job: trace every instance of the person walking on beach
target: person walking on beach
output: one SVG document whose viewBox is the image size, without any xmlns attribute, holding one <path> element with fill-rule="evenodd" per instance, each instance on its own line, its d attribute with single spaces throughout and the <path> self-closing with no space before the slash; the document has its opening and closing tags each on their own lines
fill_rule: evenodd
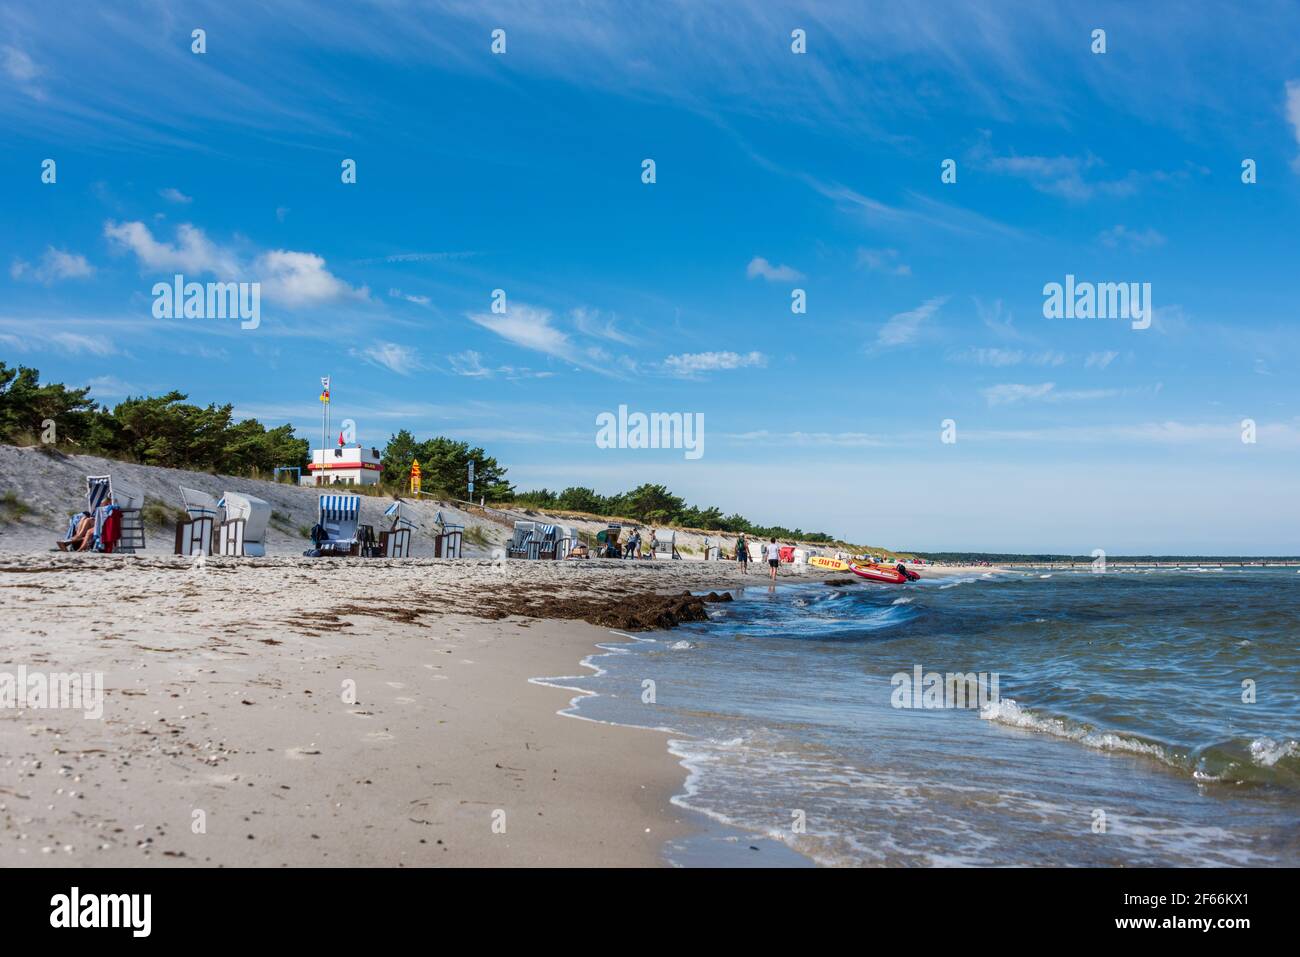
<svg viewBox="0 0 1300 957">
<path fill-rule="evenodd" d="M 736 558 L 739 563 L 742 574 L 747 574 L 748 560 L 748 548 L 743 532 L 739 537 L 736 544 Z"/>
<path fill-rule="evenodd" d="M 765 547 L 766 555 L 770 571 L 771 582 L 775 583 L 780 562 L 780 549 L 774 536 Z"/>
</svg>

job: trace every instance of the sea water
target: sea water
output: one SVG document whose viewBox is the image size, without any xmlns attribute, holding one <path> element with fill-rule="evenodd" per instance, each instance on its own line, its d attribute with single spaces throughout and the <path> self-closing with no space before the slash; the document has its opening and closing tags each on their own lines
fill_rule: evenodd
<svg viewBox="0 0 1300 957">
<path fill-rule="evenodd" d="M 669 746 L 689 771 L 677 803 L 713 819 L 702 840 L 717 841 L 717 829 L 730 829 L 766 847 L 777 841 L 807 859 L 826 865 L 1293 866 L 1300 864 L 1300 580 L 1294 569 L 1200 571 L 1164 570 L 971 575 L 893 586 L 858 583 L 838 588 L 799 578 L 735 591 L 735 602 L 710 606 L 711 621 L 632 638 L 611 634 L 607 652 L 590 660 L 597 673 L 563 682 L 593 693 L 574 702 L 577 717 L 672 730 Z M 996 675 L 998 700 L 970 706 L 900 707 L 899 687 L 920 672 Z M 707 863 L 709 848 L 686 843 L 665 852 L 675 863 Z"/>
</svg>

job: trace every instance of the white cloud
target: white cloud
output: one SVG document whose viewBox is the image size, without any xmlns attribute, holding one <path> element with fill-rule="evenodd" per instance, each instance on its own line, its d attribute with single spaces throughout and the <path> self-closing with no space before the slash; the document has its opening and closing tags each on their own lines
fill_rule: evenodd
<svg viewBox="0 0 1300 957">
<path fill-rule="evenodd" d="M 244 264 L 234 250 L 214 243 L 199 228 L 187 223 L 177 227 L 175 244 L 157 240 L 145 224 L 138 221 L 118 223 L 107 221 L 104 230 L 107 239 L 133 253 L 144 268 L 159 271 L 177 271 L 194 275 L 211 274 L 227 282 L 242 276 L 262 284 L 262 294 L 269 299 L 290 307 L 317 305 L 343 299 L 366 300 L 370 295 L 367 287 L 354 288 L 327 271 L 324 257 L 308 252 L 272 250 L 256 256 L 250 263 Z"/>
<path fill-rule="evenodd" d="M 1052 382 L 1034 385 L 1020 384 L 1002 384 L 987 388 L 981 391 L 989 406 L 1014 404 L 1026 401 L 1042 401 L 1051 402 L 1095 400 L 1114 397 L 1123 394 L 1118 389 L 1072 390 L 1058 391 Z"/>
<path fill-rule="evenodd" d="M 1054 390 L 1055 384 L 1050 382 L 1037 385 L 1015 384 L 1001 384 L 982 390 L 982 394 L 990 406 L 1017 403 L 1023 401 L 1044 398 Z"/>
<path fill-rule="evenodd" d="M 893 315 L 879 331 L 876 343 L 876 347 L 890 347 L 908 344 L 914 341 L 919 334 L 924 323 L 937 313 L 946 301 L 948 297 L 938 297 L 926 301 L 915 309 Z"/>
<path fill-rule="evenodd" d="M 429 297 L 421 295 L 404 293 L 403 291 L 397 288 L 390 288 L 388 292 L 389 297 L 400 299 L 416 304 L 423 305 L 429 305 L 431 301 Z"/>
<path fill-rule="evenodd" d="M 1118 224 L 1110 229 L 1102 231 L 1098 236 L 1098 240 L 1107 247 L 1113 248 L 1123 245 L 1133 251 L 1142 251 L 1163 245 L 1166 241 L 1165 237 L 1153 228 L 1149 227 L 1144 230 L 1136 230 L 1130 229 L 1122 224 Z"/>
<path fill-rule="evenodd" d="M 803 274 L 794 268 L 787 265 L 774 266 L 765 258 L 756 256 L 749 263 L 746 270 L 747 278 L 752 279 L 760 277 L 770 281 L 792 281 L 804 278 Z"/>
<path fill-rule="evenodd" d="M 25 94 L 38 101 L 44 101 L 47 97 L 45 90 L 37 83 L 43 71 L 25 51 L 13 46 L 5 46 L 0 52 L 0 58 L 5 73 Z"/>
<path fill-rule="evenodd" d="M 571 315 L 576 329 L 583 334 L 627 345 L 636 345 L 636 340 L 616 327 L 616 316 L 605 317 L 598 311 L 580 307 L 573 310 Z"/>
<path fill-rule="evenodd" d="M 1022 350 L 1011 350 L 999 348 L 973 348 L 951 356 L 954 360 L 972 362 L 981 365 L 999 368 L 1024 364 L 1055 367 L 1065 363 L 1066 355 L 1062 352 L 1050 350 L 1036 353 L 1028 353 Z"/>
<path fill-rule="evenodd" d="M 472 350 L 467 350 L 461 353 L 447 356 L 451 364 L 453 373 L 457 375 L 476 378 L 487 378 L 493 375 L 492 370 L 482 366 L 480 353 Z"/>
<path fill-rule="evenodd" d="M 1286 93 L 1286 104 L 1285 108 L 1287 119 L 1292 127 L 1294 136 L 1298 145 L 1300 145 L 1300 80 L 1291 80 L 1286 83 L 1285 89 Z M 1300 173 L 1300 154 L 1292 162 L 1293 169 Z"/>
<path fill-rule="evenodd" d="M 871 249 L 859 248 L 857 255 L 857 267 L 899 276 L 911 276 L 911 266 L 899 261 L 899 255 L 896 249 Z"/>
<path fill-rule="evenodd" d="M 323 257 L 312 253 L 280 250 L 263 253 L 253 264 L 253 274 L 262 284 L 263 293 L 270 299 L 292 307 L 315 305 L 347 298 L 364 300 L 368 298 L 368 287 L 354 289 L 327 271 Z"/>
<path fill-rule="evenodd" d="M 133 253 L 145 268 L 160 271 L 178 270 L 198 274 L 208 273 L 218 275 L 228 281 L 233 280 L 239 270 L 238 262 L 233 254 L 211 242 L 201 230 L 187 223 L 177 227 L 175 244 L 157 241 L 145 223 L 137 221 L 117 223 L 110 220 L 105 223 L 104 234 L 111 241 Z"/>
<path fill-rule="evenodd" d="M 574 345 L 566 334 L 551 324 L 552 314 L 549 310 L 516 302 L 510 305 L 505 313 L 475 313 L 467 315 L 470 320 L 515 345 L 561 359 L 586 368 L 597 368 Z"/>
<path fill-rule="evenodd" d="M 146 391 L 112 376 L 100 376 L 90 379 L 87 383 L 94 398 L 101 400 L 112 398 L 125 398 L 131 395 L 142 395 Z"/>
<path fill-rule="evenodd" d="M 472 350 L 467 350 L 447 357 L 451 365 L 452 374 L 465 377 L 486 379 L 502 376 L 508 379 L 548 378 L 556 374 L 548 371 L 533 371 L 525 367 L 516 367 L 505 365 L 494 368 L 483 366 L 479 352 Z"/>
<path fill-rule="evenodd" d="M 379 341 L 361 350 L 351 350 L 352 355 L 379 367 L 385 368 L 400 375 L 406 376 L 425 367 L 417 349 L 395 343 Z"/>
<path fill-rule="evenodd" d="M 811 447 L 835 447 L 854 448 L 869 447 L 874 448 L 885 447 L 896 443 L 888 437 L 868 433 L 852 432 L 772 432 L 765 429 L 742 433 L 725 433 L 718 438 L 747 444 L 758 443 L 772 445 L 791 445 Z"/>
<path fill-rule="evenodd" d="M 188 204 L 192 202 L 192 197 L 185 194 L 175 187 L 166 187 L 158 191 L 161 197 L 170 202 L 180 204 Z"/>
<path fill-rule="evenodd" d="M 1095 368 L 1105 370 L 1120 354 L 1116 351 L 1091 352 L 1085 360 L 1085 368 Z"/>
<path fill-rule="evenodd" d="M 668 356 L 663 363 L 664 368 L 673 375 L 688 377 L 708 372 L 753 367 L 765 367 L 767 360 L 763 354 L 755 351 L 743 354 L 727 351 L 720 352 L 692 353 Z"/>
<path fill-rule="evenodd" d="M 47 285 L 59 280 L 88 278 L 94 274 L 95 269 L 83 255 L 48 246 L 39 264 L 35 266 L 17 259 L 12 265 L 10 271 L 11 277 L 15 279 L 31 278 Z"/>
<path fill-rule="evenodd" d="M 93 336 L 70 332 L 57 332 L 51 333 L 41 332 L 22 336 L 10 333 L 0 333 L 0 343 L 21 352 L 44 351 L 52 350 L 74 355 L 87 354 L 102 357 L 119 354 L 117 349 L 111 340 L 102 336 Z"/>
</svg>

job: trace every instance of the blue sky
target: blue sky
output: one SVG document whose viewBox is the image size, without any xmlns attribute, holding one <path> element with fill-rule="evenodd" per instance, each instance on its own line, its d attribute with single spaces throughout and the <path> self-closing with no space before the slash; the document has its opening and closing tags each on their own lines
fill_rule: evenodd
<svg viewBox="0 0 1300 957">
<path fill-rule="evenodd" d="M 452 435 L 487 447 L 520 487 L 589 485 L 607 493 L 658 480 L 699 504 L 904 549 L 1293 553 L 1300 551 L 1297 239 L 1300 181 L 1300 8 L 1292 4 L 1078 4 L 288 3 L 254 17 L 215 3 L 9 4 L 0 12 L 1 356 L 113 400 L 179 388 L 197 402 L 232 402 L 240 414 L 319 436 L 319 376 L 332 375 L 335 419 L 354 418 L 361 442 L 380 444 L 395 430 Z M 151 286 L 179 271 L 194 281 L 260 281 L 262 325 L 244 331 L 235 320 L 153 318 Z M 1155 321 L 1144 331 L 1118 319 L 1044 319 L 1042 287 L 1069 274 L 1086 281 L 1151 283 Z M 706 454 L 595 447 L 596 416 L 623 404 L 640 411 L 704 413 Z M 790 312 L 793 288 L 807 290 L 807 314 Z M 492 290 L 506 290 L 508 313 L 490 312 Z M 43 159 L 57 160 L 57 183 L 41 183 Z M 191 53 L 192 29 L 206 30 L 207 53 Z M 793 29 L 806 30 L 807 54 L 791 53 Z M 1256 160 L 1258 183 L 1241 183 L 1244 158 Z M 357 183 L 340 182 L 340 163 L 356 160 Z M 943 160 L 957 161 L 957 183 L 940 182 Z M 506 30 L 506 54 L 489 50 L 495 28 Z M 1106 53 L 1091 53 L 1093 29 L 1106 30 Z M 643 159 L 655 159 L 657 182 L 641 182 Z M 942 420 L 955 420 L 957 442 L 941 442 Z M 1256 422 L 1257 442 L 1240 441 L 1245 418 Z"/>
</svg>

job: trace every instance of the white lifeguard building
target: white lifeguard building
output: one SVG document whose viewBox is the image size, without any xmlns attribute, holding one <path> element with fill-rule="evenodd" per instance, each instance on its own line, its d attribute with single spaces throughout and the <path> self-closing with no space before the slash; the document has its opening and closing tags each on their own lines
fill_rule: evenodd
<svg viewBox="0 0 1300 957">
<path fill-rule="evenodd" d="M 302 484 L 315 486 L 326 485 L 374 485 L 379 483 L 381 475 L 381 456 L 377 449 L 343 445 L 330 449 L 312 449 L 312 458 L 308 468 L 310 475 L 302 480 Z"/>
</svg>

